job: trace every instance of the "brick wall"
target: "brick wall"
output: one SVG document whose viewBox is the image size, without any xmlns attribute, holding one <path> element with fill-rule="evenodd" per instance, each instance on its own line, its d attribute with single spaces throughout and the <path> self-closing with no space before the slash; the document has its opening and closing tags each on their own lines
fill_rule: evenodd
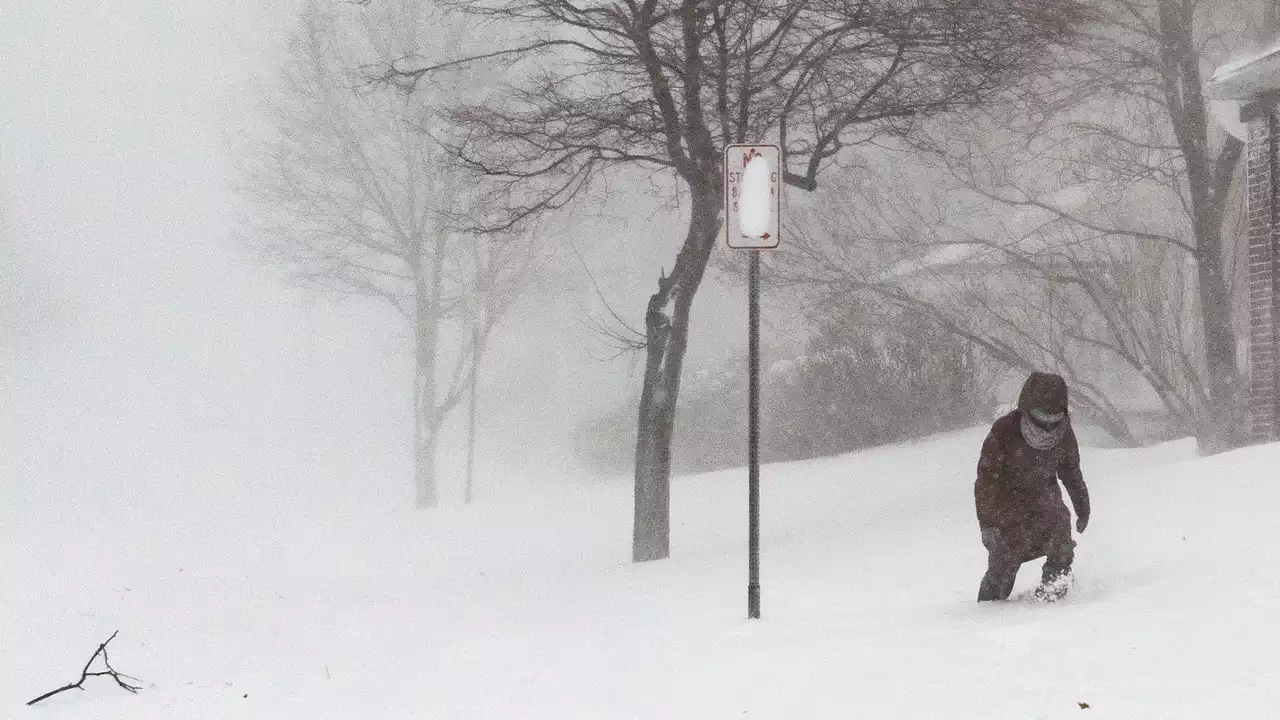
<svg viewBox="0 0 1280 720">
<path fill-rule="evenodd" d="M 1277 112 L 1274 106 L 1251 114 L 1247 159 L 1248 245 L 1248 282 L 1250 317 L 1249 368 L 1249 405 L 1252 439 L 1258 443 L 1280 439 L 1280 407 L 1276 401 L 1280 396 L 1280 364 L 1277 357 L 1277 323 L 1280 319 L 1280 256 L 1276 251 L 1280 239 L 1280 209 L 1277 205 L 1277 187 L 1280 183 L 1277 173 L 1278 150 L 1280 145 L 1280 130 L 1277 126 Z"/>
</svg>

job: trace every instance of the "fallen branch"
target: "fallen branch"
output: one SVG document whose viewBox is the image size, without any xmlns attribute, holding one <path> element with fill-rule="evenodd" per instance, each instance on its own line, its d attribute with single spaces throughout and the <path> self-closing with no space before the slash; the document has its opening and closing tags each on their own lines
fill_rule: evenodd
<svg viewBox="0 0 1280 720">
<path fill-rule="evenodd" d="M 112 677 L 118 685 L 131 693 L 135 694 L 140 690 L 140 686 L 130 685 L 125 679 L 135 682 L 141 682 L 140 680 L 118 672 L 110 666 L 106 648 L 108 643 L 117 636 L 118 630 L 104 642 L 97 649 L 85 666 L 79 681 L 46 693 L 28 702 L 28 707 L 62 692 L 73 689 L 84 689 L 83 684 L 89 677 L 106 676 Z M 90 668 L 100 654 L 107 670 L 90 672 Z"/>
</svg>

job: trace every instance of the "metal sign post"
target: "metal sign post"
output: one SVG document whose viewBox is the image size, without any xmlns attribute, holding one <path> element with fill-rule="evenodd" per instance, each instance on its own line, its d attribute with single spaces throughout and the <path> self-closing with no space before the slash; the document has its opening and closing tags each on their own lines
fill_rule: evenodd
<svg viewBox="0 0 1280 720">
<path fill-rule="evenodd" d="M 748 405 L 748 535 L 749 567 L 748 572 L 748 617 L 755 620 L 760 617 L 759 544 L 759 462 L 758 443 L 759 425 L 758 421 L 759 371 L 759 249 L 750 249 L 748 280 L 749 302 L 749 330 L 748 334 L 749 372 Z"/>
<path fill-rule="evenodd" d="M 728 247 L 747 250 L 749 254 L 748 283 L 749 304 L 748 314 L 748 508 L 748 618 L 760 618 L 759 539 L 759 304 L 760 250 L 779 246 L 780 176 L 779 147 L 771 145 L 731 145 L 726 148 L 724 161 L 725 173 L 726 234 Z"/>
</svg>

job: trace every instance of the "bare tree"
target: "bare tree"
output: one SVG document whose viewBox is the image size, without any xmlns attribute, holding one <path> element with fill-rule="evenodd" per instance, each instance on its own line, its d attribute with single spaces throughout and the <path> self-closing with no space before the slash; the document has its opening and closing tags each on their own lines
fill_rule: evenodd
<svg viewBox="0 0 1280 720">
<path fill-rule="evenodd" d="M 1241 377 L 1233 320 L 1231 254 L 1223 234 L 1232 186 L 1243 148 L 1242 141 L 1213 126 L 1204 90 L 1204 69 L 1222 56 L 1223 36 L 1232 17 L 1215 16 L 1214 8 L 1193 0 L 1097 0 L 1101 15 L 1064 72 L 1054 76 L 1061 83 L 1048 107 L 1068 105 L 1084 111 L 1064 113 L 1059 123 L 1040 110 L 1034 124 L 1019 129 L 1034 155 L 1060 169 L 1068 183 L 1082 189 L 1087 199 L 1072 208 L 1059 199 L 1062 189 L 1028 183 L 1025 174 L 1004 174 L 998 181 L 988 169 L 976 170 L 972 152 L 950 165 L 967 185 L 1000 204 L 1039 212 L 1047 232 L 1058 232 L 1062 237 L 1098 239 L 1122 244 L 1136 242 L 1158 253 L 1176 249 L 1195 269 L 1191 277 L 1176 276 L 1194 295 L 1195 330 L 1169 350 L 1194 362 L 1181 370 L 1191 381 L 1190 416 L 1204 452 L 1232 447 L 1243 439 L 1243 419 L 1238 411 Z M 1157 358 L 1136 358 L 1127 359 L 1145 369 Z"/>
<path fill-rule="evenodd" d="M 1058 363 L 1069 371 L 1085 357 L 1102 355 L 1141 378 L 1183 429 L 1198 435 L 1205 453 L 1227 448 L 1242 440 L 1241 373 L 1234 326 L 1237 255 L 1233 246 L 1241 193 L 1233 192 L 1243 143 L 1212 124 L 1203 88 L 1205 69 L 1225 59 L 1263 9 L 1255 3 L 1199 3 L 1188 0 L 1095 0 L 1097 14 L 1072 49 L 1055 54 L 1055 65 L 1015 101 L 993 112 L 936 128 L 929 148 L 941 162 L 920 161 L 939 193 L 900 192 L 893 217 L 864 234 L 890 236 L 902 259 L 925 264 L 931 281 L 926 292 L 895 282 L 888 289 L 934 306 L 966 329 L 991 342 L 1013 343 L 1004 356 L 1013 367 Z M 1117 408 L 1107 408 L 1101 386 L 1085 393 L 1101 420 L 1120 438 L 1133 439 Z M 963 269 L 978 262 L 999 269 L 1000 285 L 964 275 Z M 968 253 L 967 263 L 937 262 L 948 250 Z M 1076 385 L 1087 385 L 1089 374 L 1081 370 Z M 1036 297 L 1013 296 L 1037 287 Z M 956 307 L 978 315 L 958 317 Z M 921 207 L 937 207 L 927 218 Z"/>
<path fill-rule="evenodd" d="M 851 295 L 870 295 L 926 315 L 983 350 L 985 356 L 1011 370 L 1026 372 L 1049 369 L 1066 376 L 1073 387 L 1074 403 L 1118 441 L 1129 446 L 1140 442 L 1126 410 L 1111 397 L 1118 375 L 1142 382 L 1183 430 L 1195 430 L 1196 408 L 1202 394 L 1195 361 L 1186 351 L 1192 344 L 1193 293 L 1183 254 L 1171 248 L 1122 239 L 1069 235 L 1030 216 L 1009 218 L 957 204 L 957 188 L 943 184 L 934 197 L 900 187 L 869 200 L 848 183 L 841 183 L 857 209 L 829 208 L 820 214 L 825 222 L 787 229 L 792 241 L 781 255 L 772 282 L 796 294 L 801 303 L 823 308 L 845 305 Z"/>
<path fill-rule="evenodd" d="M 688 202 L 688 224 L 680 252 L 647 304 L 641 348 L 647 357 L 636 439 L 633 559 L 640 562 L 669 556 L 670 447 L 691 307 L 722 226 L 722 150 L 729 143 L 775 139 L 785 148 L 784 182 L 791 187 L 813 191 L 822 170 L 847 147 L 908 130 L 916 119 L 985 100 L 1005 86 L 1080 19 L 1079 6 L 1070 2 L 893 2 L 885 0 L 627 0 L 616 2 L 458 0 L 460 10 L 527 30 L 524 39 L 488 56 L 508 63 L 517 81 L 497 102 L 460 107 L 451 117 L 468 135 L 452 148 L 459 158 L 490 180 L 496 207 L 506 210 L 490 219 L 494 227 L 511 227 L 535 214 L 567 206 L 597 177 L 626 164 L 673 174 Z M 408 58 L 389 67 L 382 77 L 410 85 L 474 58 L 436 65 Z"/>
<path fill-rule="evenodd" d="M 512 299 L 531 260 L 530 245 L 513 235 L 468 233 L 461 230 L 455 218 L 466 202 L 448 156 L 424 128 L 435 114 L 428 94 L 407 95 L 361 82 L 358 68 L 399 57 L 409 48 L 437 39 L 441 26 L 430 5 L 418 0 L 385 3 L 375 12 L 308 3 L 301 17 L 301 29 L 290 45 L 291 59 L 276 93 L 267 101 L 273 128 L 244 168 L 244 194 L 252 201 L 251 240 L 268 260 L 293 269 L 296 280 L 308 287 L 347 296 L 365 296 L 385 302 L 409 324 L 414 342 L 414 464 L 417 507 L 433 507 L 438 499 L 435 459 L 441 427 L 474 380 L 484 341 Z"/>
</svg>

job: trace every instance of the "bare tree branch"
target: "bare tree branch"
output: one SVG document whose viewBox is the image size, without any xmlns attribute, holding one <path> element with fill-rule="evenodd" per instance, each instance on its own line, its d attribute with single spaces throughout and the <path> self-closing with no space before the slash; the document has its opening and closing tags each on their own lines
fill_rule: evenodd
<svg viewBox="0 0 1280 720">
<path fill-rule="evenodd" d="M 133 694 L 138 693 L 142 686 L 130 684 L 127 680 L 136 683 L 140 680 L 118 672 L 110 664 L 106 649 L 109 642 L 115 638 L 119 631 L 115 631 L 106 641 L 99 645 L 84 667 L 78 681 L 43 694 L 26 703 L 29 706 L 36 704 L 48 698 L 68 690 L 77 689 L 83 690 L 84 683 L 91 677 L 110 677 L 115 680 L 118 686 Z M 90 669 L 99 656 L 101 656 L 105 670 L 91 672 Z"/>
</svg>

